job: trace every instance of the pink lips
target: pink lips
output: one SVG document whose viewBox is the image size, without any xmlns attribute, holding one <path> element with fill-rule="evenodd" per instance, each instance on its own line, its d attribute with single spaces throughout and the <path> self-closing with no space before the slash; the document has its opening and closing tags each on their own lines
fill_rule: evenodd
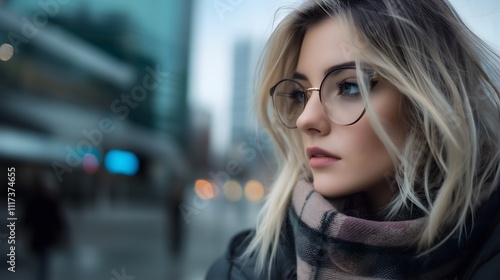
<svg viewBox="0 0 500 280">
<path fill-rule="evenodd" d="M 311 147 L 306 149 L 306 153 L 309 159 L 309 164 L 311 168 L 320 168 L 325 167 L 341 159 L 341 158 L 322 149 L 317 147 Z"/>
</svg>

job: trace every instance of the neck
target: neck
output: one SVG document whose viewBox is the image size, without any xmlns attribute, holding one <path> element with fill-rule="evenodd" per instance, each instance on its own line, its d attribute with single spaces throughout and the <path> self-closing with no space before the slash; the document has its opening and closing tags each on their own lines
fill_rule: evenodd
<svg viewBox="0 0 500 280">
<path fill-rule="evenodd" d="M 396 189 L 394 188 L 384 180 L 384 182 L 379 184 L 368 191 L 362 193 L 361 195 L 363 199 L 364 203 L 364 207 L 367 215 L 372 216 L 378 216 L 384 209 L 392 200 L 396 193 Z"/>
</svg>

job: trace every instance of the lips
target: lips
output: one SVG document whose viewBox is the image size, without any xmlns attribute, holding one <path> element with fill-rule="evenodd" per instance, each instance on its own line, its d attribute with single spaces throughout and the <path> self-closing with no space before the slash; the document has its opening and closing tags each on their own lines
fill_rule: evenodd
<svg viewBox="0 0 500 280">
<path fill-rule="evenodd" d="M 311 168 L 316 169 L 327 167 L 341 159 L 339 156 L 335 155 L 317 147 L 306 148 L 306 153 L 309 159 L 309 164 Z"/>
<path fill-rule="evenodd" d="M 318 147 L 311 147 L 306 149 L 306 153 L 309 159 L 314 158 L 325 158 L 323 157 L 338 159 L 336 160 L 341 159 L 340 157 L 326 151 Z"/>
</svg>

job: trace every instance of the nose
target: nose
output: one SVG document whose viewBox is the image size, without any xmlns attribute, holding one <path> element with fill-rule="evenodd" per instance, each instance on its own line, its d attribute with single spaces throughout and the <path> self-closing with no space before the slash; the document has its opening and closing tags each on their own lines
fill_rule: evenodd
<svg viewBox="0 0 500 280">
<path fill-rule="evenodd" d="M 329 119 L 325 112 L 319 96 L 319 88 L 311 88 L 306 90 L 306 94 L 310 92 L 310 96 L 305 106 L 304 110 L 298 118 L 296 122 L 297 128 L 303 132 L 309 135 L 322 134 L 328 134 L 330 125 Z"/>
</svg>

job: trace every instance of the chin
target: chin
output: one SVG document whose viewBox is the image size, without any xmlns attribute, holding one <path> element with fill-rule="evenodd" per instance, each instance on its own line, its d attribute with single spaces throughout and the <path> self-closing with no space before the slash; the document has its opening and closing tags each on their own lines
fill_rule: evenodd
<svg viewBox="0 0 500 280">
<path fill-rule="evenodd" d="M 329 177 L 323 176 L 314 176 L 314 180 L 313 184 L 314 190 L 323 196 L 329 198 L 333 198 L 345 196 L 354 193 L 353 188 L 350 188 L 349 185 L 344 182 L 340 182 L 336 180 L 330 176 Z"/>
</svg>

